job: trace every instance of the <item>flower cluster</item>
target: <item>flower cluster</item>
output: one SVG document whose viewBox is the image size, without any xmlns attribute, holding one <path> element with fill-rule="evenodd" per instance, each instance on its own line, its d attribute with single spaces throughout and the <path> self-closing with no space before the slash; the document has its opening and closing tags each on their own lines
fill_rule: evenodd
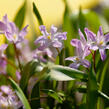
<svg viewBox="0 0 109 109">
<path fill-rule="evenodd" d="M 11 86 L 2 85 L 0 88 L 0 109 L 8 109 L 6 108 L 11 109 L 17 109 L 21 107 L 22 105 L 22 103 L 20 102 L 18 98 L 15 94 L 15 92 L 13 92 L 11 88 L 9 87 Z"/>
<path fill-rule="evenodd" d="M 60 50 L 62 49 L 63 45 L 62 41 L 67 39 L 66 34 L 68 33 L 66 32 L 62 32 L 64 33 L 58 32 L 57 33 L 57 28 L 56 27 L 52 25 L 49 34 L 47 31 L 45 26 L 43 25 L 42 24 L 39 28 L 42 34 L 42 35 L 35 40 L 35 44 L 38 46 L 39 44 L 39 47 L 37 49 L 38 53 L 41 52 L 39 53 L 45 54 L 49 57 L 51 58 L 51 57 L 55 58 Z M 36 54 L 38 58 L 37 51 L 36 53 Z"/>
<path fill-rule="evenodd" d="M 10 22 L 7 17 L 7 15 L 4 16 L 2 21 L 0 21 L 0 34 L 4 34 L 6 36 L 7 40 L 14 43 L 18 43 L 24 41 L 24 37 L 27 33 L 27 29 L 28 25 L 26 26 L 20 31 L 19 30 L 16 26 L 14 22 Z"/>
<path fill-rule="evenodd" d="M 107 44 L 109 41 L 109 33 L 105 35 L 103 33 L 102 27 L 100 26 L 98 31 L 97 34 L 97 35 L 91 31 L 87 28 L 84 29 L 84 31 L 86 35 L 87 41 L 85 38 L 83 34 L 80 30 L 79 28 L 79 30 L 80 40 L 76 39 L 72 39 L 71 44 L 72 46 L 76 47 L 77 56 L 71 57 L 66 58 L 66 60 L 74 61 L 72 62 L 74 63 L 70 64 L 70 67 L 74 68 L 78 68 L 81 65 L 85 66 L 86 68 L 90 67 L 90 62 L 84 58 L 87 56 L 92 52 L 92 50 L 94 51 L 99 50 L 102 61 L 103 61 L 107 58 L 106 57 L 105 49 L 109 49 L 109 45 Z"/>
</svg>

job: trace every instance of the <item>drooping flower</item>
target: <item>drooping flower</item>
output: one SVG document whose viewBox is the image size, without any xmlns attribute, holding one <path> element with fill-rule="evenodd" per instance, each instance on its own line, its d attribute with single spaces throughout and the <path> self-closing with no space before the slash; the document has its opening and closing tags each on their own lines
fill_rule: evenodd
<svg viewBox="0 0 109 109">
<path fill-rule="evenodd" d="M 97 35 L 97 36 L 93 34 L 95 33 L 89 32 L 91 31 L 86 28 L 85 29 L 86 36 L 87 36 L 92 43 L 91 44 L 90 49 L 95 50 L 93 51 L 99 50 L 100 54 L 102 60 L 104 61 L 106 57 L 105 49 L 109 49 L 109 45 L 106 44 L 109 42 L 109 33 L 105 35 L 104 36 L 102 28 L 100 25 Z M 91 35 L 91 33 L 92 33 L 92 34 Z"/>
<path fill-rule="evenodd" d="M 76 45 L 76 51 L 77 55 L 75 56 L 66 58 L 65 60 L 73 61 L 72 65 L 71 63 L 70 66 L 71 68 L 75 68 L 76 69 L 81 65 L 82 65 L 87 68 L 91 67 L 90 66 L 90 62 L 84 58 L 87 56 L 88 48 L 88 46 L 84 46 L 86 47 L 83 49 L 81 41 L 78 40 L 77 44 Z M 72 45 L 72 42 L 71 43 Z"/>
<path fill-rule="evenodd" d="M 45 26 L 43 25 L 42 25 L 39 27 L 42 34 L 43 35 L 39 37 L 35 40 L 35 44 L 38 45 L 39 44 L 38 50 L 39 49 L 40 50 L 45 50 L 43 49 L 48 48 L 52 51 L 54 51 L 51 49 L 62 48 L 63 46 L 62 41 L 67 39 L 66 35 L 67 33 L 66 32 L 60 33 L 62 32 L 57 32 L 57 28 L 52 25 L 49 34 L 47 31 Z"/>
<path fill-rule="evenodd" d="M 10 87 L 11 86 L 2 85 L 0 88 L 0 109 L 7 109 L 8 108 L 13 109 L 17 109 L 21 107 L 22 105 L 21 101 L 19 101 L 19 100 L 15 93 Z"/>
<path fill-rule="evenodd" d="M 20 31 L 19 30 L 16 26 L 14 22 L 10 22 L 7 17 L 7 15 L 6 15 L 4 16 L 3 17 L 3 21 L 0 21 L 0 34 L 4 34 L 6 36 L 7 40 L 9 40 L 11 42 L 18 43 L 23 41 L 24 39 L 24 37 L 27 33 L 27 29 L 28 25 L 26 26 Z"/>
</svg>

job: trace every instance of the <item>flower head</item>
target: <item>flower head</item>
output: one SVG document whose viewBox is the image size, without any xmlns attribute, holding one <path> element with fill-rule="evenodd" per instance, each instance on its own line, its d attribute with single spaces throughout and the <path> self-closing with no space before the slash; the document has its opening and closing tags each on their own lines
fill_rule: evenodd
<svg viewBox="0 0 109 109">
<path fill-rule="evenodd" d="M 66 40 L 66 38 L 67 40 L 66 35 L 68 33 L 64 32 L 63 33 L 57 32 L 57 28 L 52 25 L 49 34 L 47 31 L 45 26 L 43 25 L 42 25 L 39 27 L 42 34 L 42 36 L 38 37 L 35 42 L 35 44 L 40 44 L 39 50 L 40 48 L 41 50 L 48 47 L 49 48 L 51 46 L 55 48 L 61 48 L 62 46 L 62 40 Z"/>
<path fill-rule="evenodd" d="M 82 42 L 78 40 L 76 47 L 76 50 L 77 56 L 69 57 L 64 60 L 69 60 L 74 62 L 71 64 L 70 65 L 71 68 L 76 68 L 76 69 L 81 65 L 82 65 L 87 68 L 90 67 L 90 62 L 84 58 L 87 56 L 88 48 L 88 46 L 85 46 L 84 50 L 81 43 Z M 72 45 L 72 42 L 71 43 Z"/>
<path fill-rule="evenodd" d="M 91 49 L 95 51 L 95 50 L 99 50 L 101 57 L 102 60 L 104 61 L 106 57 L 105 49 L 109 49 L 109 45 L 106 44 L 109 42 L 109 33 L 105 35 L 104 36 L 102 28 L 100 25 L 98 32 L 97 31 L 97 36 L 95 35 L 90 34 L 92 33 L 92 32 L 86 28 L 85 31 L 86 35 L 92 43 L 89 45 L 91 45 L 90 48 Z M 92 37 L 91 38 L 91 36 L 92 36 Z"/>
<path fill-rule="evenodd" d="M 9 87 L 11 86 L 2 85 L 0 88 L 0 109 L 4 109 L 9 108 L 14 109 L 19 108 L 23 105 L 22 104 L 18 99 L 19 98 L 15 95 L 15 91 L 14 93 L 11 88 Z"/>
<path fill-rule="evenodd" d="M 35 44 L 38 45 L 39 44 L 38 50 L 43 51 L 43 53 L 45 53 L 45 51 L 49 58 L 50 56 L 51 58 L 51 53 L 53 58 L 55 58 L 58 53 L 56 53 L 62 49 L 63 45 L 62 41 L 67 39 L 66 35 L 67 33 L 66 32 L 60 33 L 62 32 L 57 32 L 57 28 L 56 27 L 52 25 L 49 34 L 47 31 L 45 26 L 43 25 L 42 25 L 39 27 L 42 34 L 43 35 L 39 37 L 35 40 Z M 57 50 L 58 48 L 58 51 Z"/>
<path fill-rule="evenodd" d="M 3 21 L 0 21 L 0 30 L 1 32 L 0 33 L 5 35 L 8 41 L 9 40 L 11 42 L 18 43 L 23 41 L 24 39 L 24 37 L 27 33 L 27 29 L 28 25 L 26 26 L 20 31 L 19 30 L 16 26 L 14 22 L 10 22 L 7 17 L 7 15 L 3 16 Z"/>
</svg>

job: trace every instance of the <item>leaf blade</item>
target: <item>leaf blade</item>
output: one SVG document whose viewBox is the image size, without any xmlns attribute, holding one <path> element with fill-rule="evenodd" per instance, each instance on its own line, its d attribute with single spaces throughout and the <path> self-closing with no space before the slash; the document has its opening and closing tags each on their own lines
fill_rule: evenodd
<svg viewBox="0 0 109 109">
<path fill-rule="evenodd" d="M 23 92 L 20 88 L 15 82 L 15 81 L 10 78 L 9 79 L 10 83 L 11 81 L 12 86 L 19 98 L 22 102 L 24 105 L 25 109 L 31 109 L 30 105 L 29 105 L 28 101 L 25 96 Z"/>
<path fill-rule="evenodd" d="M 38 20 L 39 25 L 43 25 L 43 21 L 39 12 L 34 2 L 33 3 L 33 11 L 35 15 Z"/>
</svg>

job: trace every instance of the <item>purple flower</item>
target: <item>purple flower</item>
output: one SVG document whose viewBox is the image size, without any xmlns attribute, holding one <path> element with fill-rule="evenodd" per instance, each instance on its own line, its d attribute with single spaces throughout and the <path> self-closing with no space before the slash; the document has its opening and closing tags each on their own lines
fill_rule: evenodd
<svg viewBox="0 0 109 109">
<path fill-rule="evenodd" d="M 101 57 L 102 60 L 104 61 L 106 57 L 105 49 L 109 49 L 109 45 L 106 44 L 109 42 L 109 33 L 105 35 L 104 36 L 103 32 L 101 25 L 98 31 L 97 36 L 89 30 L 86 28 L 85 27 L 85 32 L 88 39 L 91 41 L 90 48 L 91 49 L 95 51 L 95 50 L 99 50 Z"/>
<path fill-rule="evenodd" d="M 87 47 L 85 46 L 90 47 L 91 40 L 90 42 L 89 38 L 87 41 L 85 38 L 83 34 L 79 28 L 79 30 L 78 33 L 79 31 L 80 40 L 78 39 L 72 39 L 71 41 L 71 45 L 77 48 L 78 48 L 78 42 L 82 43 L 81 44 L 82 50 L 83 48 L 83 50 Z M 86 55 L 87 57 L 90 53 L 90 51 L 88 49 Z"/>
<path fill-rule="evenodd" d="M 0 47 L 0 58 L 5 56 L 4 53 L 5 48 L 6 49 L 8 45 L 6 44 L 2 44 Z"/>
<path fill-rule="evenodd" d="M 42 25 L 39 27 L 42 34 L 42 36 L 38 37 L 35 41 L 36 46 L 38 44 L 40 44 L 40 47 L 37 49 L 43 50 L 43 49 L 51 47 L 56 48 L 61 48 L 62 46 L 62 41 L 67 39 L 66 34 L 68 33 L 64 32 L 63 33 L 57 32 L 57 28 L 52 25 L 49 34 L 47 31 L 45 26 L 43 25 Z"/>
<path fill-rule="evenodd" d="M 19 30 L 16 26 L 14 22 L 10 22 L 7 17 L 7 16 L 6 14 L 3 18 L 3 21 L 0 21 L 0 32 L 1 34 L 5 34 L 5 35 L 8 41 L 9 40 L 11 42 L 18 43 L 23 41 L 24 39 L 24 37 L 27 33 L 27 29 L 28 25 L 26 26 L 20 31 Z"/>
<path fill-rule="evenodd" d="M 0 88 L 0 109 L 7 109 L 8 108 L 13 109 L 20 108 L 22 105 L 21 100 L 20 102 L 18 98 L 15 94 L 15 92 L 13 92 L 13 90 L 9 87 L 11 86 L 2 85 Z"/>
<path fill-rule="evenodd" d="M 47 59 L 44 58 L 44 56 L 49 56 L 47 57 L 52 58 L 52 53 L 49 48 L 44 49 L 43 51 L 36 49 L 33 53 L 33 58 L 39 60 L 43 62 L 47 62 Z"/>
<path fill-rule="evenodd" d="M 76 50 L 77 56 L 69 57 L 64 60 L 69 60 L 74 62 L 71 64 L 70 65 L 71 68 L 75 68 L 76 69 L 81 65 L 82 65 L 87 68 L 91 67 L 90 66 L 90 65 L 89 61 L 84 58 L 87 56 L 88 48 L 88 46 L 84 46 L 86 47 L 83 49 L 81 41 L 78 40 L 78 42 L 76 42 Z"/>
</svg>

